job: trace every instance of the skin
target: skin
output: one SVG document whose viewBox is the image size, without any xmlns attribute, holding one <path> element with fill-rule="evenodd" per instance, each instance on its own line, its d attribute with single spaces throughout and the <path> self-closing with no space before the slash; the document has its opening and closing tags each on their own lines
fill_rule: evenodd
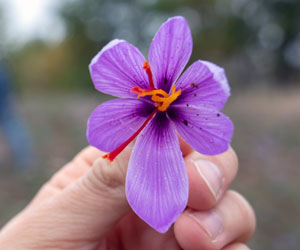
<svg viewBox="0 0 300 250">
<path fill-rule="evenodd" d="M 43 186 L 30 204 L 6 225 L 0 232 L 0 243 L 1 249 L 81 249 L 125 249 L 136 250 L 140 249 L 163 250 L 179 249 L 192 250 L 202 249 L 213 250 L 242 250 L 249 249 L 244 243 L 251 237 L 255 229 L 255 215 L 250 205 L 241 195 L 228 189 L 236 174 L 238 166 L 237 156 L 231 148 L 225 153 L 215 156 L 204 156 L 194 151 L 184 143 L 180 143 L 187 168 L 190 184 L 188 207 L 181 215 L 166 234 L 160 234 L 151 228 L 137 217 L 131 210 L 126 200 L 124 184 L 127 166 L 131 150 L 130 146 L 117 157 L 113 164 L 101 158 L 103 153 L 92 147 L 87 147 L 59 171 Z M 208 179 L 199 173 L 195 164 L 198 159 L 201 163 L 202 169 L 209 168 L 213 163 L 220 171 L 222 178 L 215 178 L 211 171 Z M 202 222 L 209 222 L 219 229 L 212 236 L 210 227 Z M 222 187 L 217 195 L 212 191 L 214 187 Z M 213 218 L 218 218 L 217 223 L 213 223 Z M 221 180 L 222 185 L 216 183 Z"/>
</svg>

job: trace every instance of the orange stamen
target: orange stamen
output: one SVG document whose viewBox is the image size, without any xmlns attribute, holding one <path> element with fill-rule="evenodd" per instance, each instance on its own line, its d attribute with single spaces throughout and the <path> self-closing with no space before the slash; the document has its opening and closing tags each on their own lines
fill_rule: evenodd
<svg viewBox="0 0 300 250">
<path fill-rule="evenodd" d="M 181 93 L 181 89 L 179 89 L 176 93 L 176 85 L 174 84 L 171 90 L 171 94 L 170 96 L 165 98 L 160 98 L 163 99 L 162 102 L 161 106 L 159 106 L 158 110 L 162 111 L 166 111 L 168 107 L 169 107 L 171 103 L 175 101 L 180 95 Z M 155 101 L 154 99 L 155 95 L 154 97 L 153 95 L 152 100 Z"/>
<path fill-rule="evenodd" d="M 137 98 L 139 99 L 141 97 L 147 96 L 160 95 L 164 97 L 169 97 L 169 95 L 164 91 L 160 89 L 159 90 L 147 89 L 142 89 L 137 86 L 133 87 L 131 91 L 138 94 Z"/>
<path fill-rule="evenodd" d="M 153 76 L 150 65 L 149 64 L 146 60 L 143 65 L 143 68 L 146 72 L 148 76 L 150 87 L 151 89 L 155 89 L 153 80 Z"/>
<path fill-rule="evenodd" d="M 176 85 L 173 85 L 172 89 L 171 90 L 171 95 L 167 94 L 164 90 L 160 89 L 159 90 L 155 89 L 156 90 L 146 89 L 142 89 L 137 86 L 133 87 L 131 91 L 138 94 L 137 98 L 148 96 L 152 96 L 151 99 L 153 101 L 158 104 L 157 109 L 160 111 L 166 111 L 167 109 L 170 105 L 173 102 L 179 97 L 181 93 L 181 89 L 180 88 L 177 92 L 176 89 Z"/>
<path fill-rule="evenodd" d="M 136 137 L 143 129 L 153 117 L 157 111 L 157 107 L 150 115 L 142 125 L 132 136 L 116 149 L 113 151 L 109 153 L 102 156 L 103 159 L 107 159 L 108 161 L 113 162 L 113 161 L 117 156 L 119 154 L 123 151 L 128 144 L 136 138 Z"/>
</svg>

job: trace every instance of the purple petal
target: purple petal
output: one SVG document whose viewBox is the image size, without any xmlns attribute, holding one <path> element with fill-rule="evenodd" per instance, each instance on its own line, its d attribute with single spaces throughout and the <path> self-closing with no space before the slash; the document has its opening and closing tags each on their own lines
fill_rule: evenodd
<svg viewBox="0 0 300 250">
<path fill-rule="evenodd" d="M 230 89 L 224 70 L 220 67 L 212 63 L 205 61 L 198 60 L 191 65 L 183 74 L 178 80 L 176 84 L 177 89 L 182 89 L 182 93 L 179 97 L 174 104 L 181 104 L 186 103 L 194 105 L 208 105 L 217 108 L 218 110 L 222 109 L 227 100 L 230 95 Z"/>
<path fill-rule="evenodd" d="M 209 108 L 205 106 L 192 106 L 174 105 L 168 109 L 168 113 L 169 117 L 175 124 L 178 132 L 185 141 L 197 151 L 203 154 L 210 155 L 215 155 L 224 152 L 228 149 L 232 137 L 233 131 L 233 125 L 231 121 L 228 117 L 221 113 L 216 110 Z"/>
<path fill-rule="evenodd" d="M 149 52 L 149 62 L 152 68 L 157 88 L 162 89 L 168 92 L 170 88 L 170 86 L 174 83 L 181 73 L 186 65 L 190 57 L 192 50 L 193 43 L 191 33 L 188 25 L 186 21 L 183 17 L 174 17 L 167 20 L 160 28 L 156 34 L 151 44 Z"/>
<path fill-rule="evenodd" d="M 120 97 L 135 97 L 137 96 L 130 91 L 134 86 L 138 86 L 141 88 L 149 88 L 149 85 L 147 75 L 143 69 L 143 64 L 145 61 L 144 57 L 137 48 L 123 40 L 115 39 L 106 45 L 92 60 L 89 66 L 91 77 L 96 89 L 104 93 Z"/>
<path fill-rule="evenodd" d="M 87 135 L 88 140 L 91 145 L 103 151 L 108 152 L 112 151 L 118 147 L 133 135 L 142 125 L 155 108 L 152 104 L 136 99 L 114 99 L 106 102 L 98 106 L 93 112 L 88 120 Z"/>
<path fill-rule="evenodd" d="M 166 116 L 165 113 L 158 112 L 153 119 L 142 132 L 138 138 L 131 156 L 127 173 L 126 184 L 126 191 L 128 202 L 137 215 L 152 227 L 162 233 L 166 232 L 173 223 L 186 207 L 188 196 L 188 183 L 186 170 L 175 129 L 175 127 Z"/>
</svg>

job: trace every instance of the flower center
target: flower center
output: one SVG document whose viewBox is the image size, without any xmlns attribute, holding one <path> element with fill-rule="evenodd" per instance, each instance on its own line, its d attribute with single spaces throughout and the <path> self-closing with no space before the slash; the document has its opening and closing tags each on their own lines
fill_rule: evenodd
<svg viewBox="0 0 300 250">
<path fill-rule="evenodd" d="M 137 98 L 148 96 L 152 96 L 151 99 L 153 101 L 156 103 L 157 103 L 157 109 L 160 111 L 166 111 L 167 109 L 170 105 L 173 102 L 180 96 L 181 92 L 181 90 L 176 91 L 176 85 L 173 85 L 172 89 L 171 90 L 171 95 L 167 94 L 164 90 L 160 89 L 153 89 L 155 90 L 149 89 L 142 89 L 137 86 L 133 87 L 131 91 L 138 94 Z"/>
<path fill-rule="evenodd" d="M 134 93 L 138 94 L 137 98 L 148 96 L 152 96 L 151 100 L 157 103 L 157 110 L 162 111 L 166 111 L 169 106 L 173 102 L 179 97 L 181 93 L 181 89 L 180 88 L 177 92 L 176 89 L 176 85 L 174 84 L 171 89 L 171 93 L 170 95 L 163 90 L 161 89 L 155 89 L 154 87 L 152 73 L 150 66 L 147 61 L 146 61 L 143 66 L 143 67 L 146 71 L 149 79 L 150 86 L 151 87 L 147 89 L 143 89 L 137 86 L 133 87 L 131 91 Z"/>
<path fill-rule="evenodd" d="M 143 64 L 143 68 L 146 72 L 148 76 L 149 80 L 150 88 L 146 89 L 143 89 L 137 86 L 133 87 L 131 91 L 134 93 L 138 94 L 137 98 L 148 96 L 151 96 L 152 101 L 153 101 L 158 105 L 152 112 L 139 129 L 129 138 L 126 141 L 113 151 L 109 153 L 102 156 L 102 158 L 109 160 L 111 163 L 117 156 L 117 155 L 121 153 L 130 142 L 134 140 L 150 121 L 156 113 L 158 111 L 166 111 L 170 104 L 176 100 L 181 93 L 181 90 L 176 91 L 176 85 L 172 86 L 170 95 L 161 89 L 156 89 L 154 86 L 152 72 L 150 66 L 147 61 Z"/>
</svg>

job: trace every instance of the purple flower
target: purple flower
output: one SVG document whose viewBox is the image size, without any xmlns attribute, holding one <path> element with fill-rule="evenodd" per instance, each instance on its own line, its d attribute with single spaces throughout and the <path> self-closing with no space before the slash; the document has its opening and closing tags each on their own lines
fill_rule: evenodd
<svg viewBox="0 0 300 250">
<path fill-rule="evenodd" d="M 97 90 L 121 98 L 108 101 L 98 106 L 94 111 L 88 121 L 87 137 L 90 144 L 105 152 L 111 152 L 103 157 L 111 161 L 137 136 L 137 140 L 129 162 L 126 180 L 126 193 L 129 204 L 137 215 L 160 233 L 165 233 L 186 207 L 188 198 L 188 181 L 186 169 L 179 143 L 177 133 L 198 152 L 208 155 L 220 154 L 228 149 L 233 131 L 233 125 L 230 119 L 220 112 L 230 94 L 230 89 L 223 69 L 212 63 L 200 60 L 196 61 L 181 75 L 190 57 L 192 50 L 192 39 L 190 29 L 184 17 L 174 17 L 169 19 L 160 27 L 151 44 L 148 57 L 149 64 L 137 48 L 123 40 L 115 39 L 105 46 L 94 58 L 89 66 L 92 80 Z"/>
</svg>

